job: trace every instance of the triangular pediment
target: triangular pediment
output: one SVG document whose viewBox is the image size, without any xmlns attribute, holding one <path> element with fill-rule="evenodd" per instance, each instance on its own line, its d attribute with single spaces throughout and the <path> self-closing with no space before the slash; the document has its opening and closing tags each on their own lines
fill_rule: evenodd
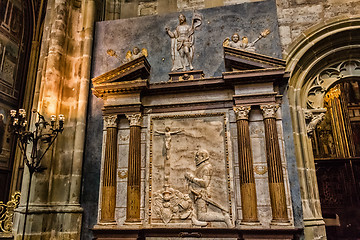
<svg viewBox="0 0 360 240">
<path fill-rule="evenodd" d="M 264 55 L 257 53 L 244 50 L 230 47 L 224 46 L 224 55 L 225 67 L 227 71 L 239 71 L 248 70 L 265 69 L 272 68 L 270 69 L 285 67 L 286 63 L 284 60 Z"/>
<path fill-rule="evenodd" d="M 92 79 L 93 86 L 99 85 L 108 84 L 113 84 L 135 80 L 142 79 L 147 79 L 150 74 L 150 69 L 151 67 L 147 60 L 145 56 L 140 56 L 142 57 L 137 58 L 118 67 L 99 76 Z"/>
<path fill-rule="evenodd" d="M 120 94 L 126 92 L 135 92 L 147 87 L 148 83 L 148 79 L 150 75 L 150 71 L 151 67 L 147 60 L 145 56 L 141 56 L 116 68 L 101 75 L 92 79 L 93 86 L 93 93 L 98 97 L 102 97 L 106 95 L 113 94 Z"/>
</svg>

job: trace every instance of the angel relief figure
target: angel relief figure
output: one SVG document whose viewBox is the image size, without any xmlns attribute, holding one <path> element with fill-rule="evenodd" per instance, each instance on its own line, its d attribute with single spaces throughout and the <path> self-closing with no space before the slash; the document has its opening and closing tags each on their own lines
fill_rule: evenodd
<svg viewBox="0 0 360 240">
<path fill-rule="evenodd" d="M 232 39 L 226 38 L 223 42 L 223 46 L 229 47 L 246 50 L 251 52 L 255 52 L 256 48 L 255 49 L 255 44 L 261 39 L 266 37 L 269 33 L 270 35 L 270 31 L 269 29 L 265 29 L 259 34 L 258 38 L 254 40 L 255 41 L 249 43 L 249 41 L 248 37 L 244 36 L 241 38 L 241 42 L 240 40 L 240 36 L 238 33 L 234 33 L 231 38 Z"/>
<path fill-rule="evenodd" d="M 187 24 L 185 15 L 180 14 L 178 18 L 179 20 L 179 24 L 176 28 L 174 32 L 170 31 L 166 26 L 165 30 L 171 39 L 171 49 L 172 63 L 172 67 L 171 71 L 181 70 L 185 71 L 188 66 L 190 70 L 194 70 L 193 69 L 192 63 L 194 55 L 194 31 L 200 26 L 202 22 L 202 18 L 200 14 L 194 13 L 191 26 Z"/>
<path fill-rule="evenodd" d="M 132 51 L 129 50 L 126 54 L 124 62 L 129 62 L 138 58 L 142 56 L 143 56 L 147 57 L 148 55 L 147 49 L 143 48 L 142 48 L 141 52 L 140 49 L 138 47 L 134 47 Z"/>
</svg>

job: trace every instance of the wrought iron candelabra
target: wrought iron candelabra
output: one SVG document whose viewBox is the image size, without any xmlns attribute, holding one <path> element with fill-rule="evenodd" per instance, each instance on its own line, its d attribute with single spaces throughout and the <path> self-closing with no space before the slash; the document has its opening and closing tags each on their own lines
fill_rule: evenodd
<svg viewBox="0 0 360 240">
<path fill-rule="evenodd" d="M 10 111 L 11 120 L 9 126 L 9 131 L 15 135 L 17 143 L 23 156 L 24 161 L 28 168 L 30 176 L 29 181 L 25 215 L 22 239 L 24 239 L 28 209 L 32 177 L 34 173 L 43 171 L 45 168 L 41 166 L 41 161 L 46 153 L 50 148 L 59 134 L 63 132 L 64 128 L 64 115 L 60 114 L 57 121 L 55 115 L 51 115 L 50 123 L 45 120 L 44 116 L 35 110 L 32 111 L 37 114 L 37 120 L 35 123 L 35 128 L 33 131 L 27 130 L 28 126 L 26 118 L 26 111 L 23 109 L 19 109 L 18 111 L 14 110 Z M 29 158 L 27 149 L 30 144 L 31 146 L 31 151 L 29 151 Z M 43 146 L 45 150 L 42 150 Z"/>
</svg>

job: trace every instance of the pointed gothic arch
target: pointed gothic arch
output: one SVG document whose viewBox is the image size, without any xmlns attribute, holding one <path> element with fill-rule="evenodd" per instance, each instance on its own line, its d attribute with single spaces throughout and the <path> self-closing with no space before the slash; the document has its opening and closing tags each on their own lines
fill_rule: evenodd
<svg viewBox="0 0 360 240">
<path fill-rule="evenodd" d="M 331 87 L 340 82 L 360 75 L 359 65 L 360 55 L 360 17 L 357 18 L 350 18 L 338 19 L 317 25 L 302 34 L 285 55 L 287 62 L 287 69 L 291 74 L 288 89 L 288 95 L 293 126 L 295 146 L 295 151 L 301 189 L 301 193 L 305 230 L 305 235 L 307 239 L 321 239 L 325 234 L 325 224 L 322 217 L 321 208 L 312 147 L 308 132 L 311 127 L 311 122 L 316 125 L 317 119 L 321 118 L 321 114 L 326 111 L 323 106 L 324 95 Z"/>
</svg>

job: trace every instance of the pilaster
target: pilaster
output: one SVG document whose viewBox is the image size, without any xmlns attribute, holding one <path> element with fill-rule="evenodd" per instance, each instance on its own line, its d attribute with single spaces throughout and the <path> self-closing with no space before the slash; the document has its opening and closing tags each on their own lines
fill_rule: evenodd
<svg viewBox="0 0 360 240">
<path fill-rule="evenodd" d="M 101 216 L 100 221 L 104 223 L 105 222 L 115 222 L 116 191 L 116 182 L 117 160 L 117 115 L 111 115 L 107 116 L 104 116 L 104 124 L 106 127 L 107 136 L 106 134 L 105 153 L 104 168 L 102 186 Z"/>
<path fill-rule="evenodd" d="M 141 113 L 137 113 L 133 114 L 126 114 L 127 119 L 130 121 L 130 132 L 129 147 L 128 170 L 127 195 L 127 200 L 126 223 L 135 223 L 140 222 L 140 199 L 141 195 L 140 191 L 141 187 L 141 123 L 142 117 Z"/>
<path fill-rule="evenodd" d="M 287 212 L 286 198 L 285 194 L 284 177 L 283 175 L 278 136 L 276 125 L 276 112 L 279 107 L 277 104 L 269 104 L 265 105 L 261 105 L 260 107 L 262 111 L 265 130 L 266 152 L 267 158 L 269 187 L 271 204 L 272 212 L 272 224 L 278 225 L 285 224 L 289 223 Z"/>
<path fill-rule="evenodd" d="M 242 214 L 243 218 L 240 224 L 252 225 L 259 224 L 257 213 L 257 202 L 255 181 L 253 167 L 253 162 L 251 146 L 249 128 L 249 113 L 251 109 L 251 106 L 241 106 L 237 107 L 233 107 L 236 115 L 237 128 L 238 148 L 239 167 L 240 183 L 241 198 L 242 208 Z"/>
</svg>

